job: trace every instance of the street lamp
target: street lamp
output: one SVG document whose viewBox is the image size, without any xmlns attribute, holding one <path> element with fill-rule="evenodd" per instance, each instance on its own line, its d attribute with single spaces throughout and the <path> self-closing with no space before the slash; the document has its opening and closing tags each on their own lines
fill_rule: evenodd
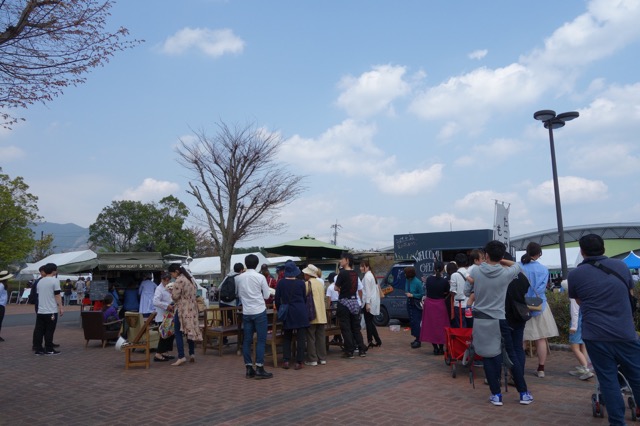
<svg viewBox="0 0 640 426">
<path fill-rule="evenodd" d="M 559 246 L 561 261 L 561 267 L 562 279 L 566 279 L 568 274 L 564 235 L 559 189 L 553 133 L 553 130 L 563 127 L 566 122 L 579 117 L 579 113 L 575 111 L 567 112 L 556 115 L 555 111 L 551 110 L 542 110 L 534 113 L 533 118 L 543 122 L 545 128 L 549 130 L 549 135 L 551 155 L 555 200 L 559 241 Z"/>
</svg>

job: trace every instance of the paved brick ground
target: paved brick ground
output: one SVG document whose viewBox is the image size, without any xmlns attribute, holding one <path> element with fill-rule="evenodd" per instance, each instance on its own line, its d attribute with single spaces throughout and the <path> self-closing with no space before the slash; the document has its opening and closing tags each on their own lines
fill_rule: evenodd
<svg viewBox="0 0 640 426">
<path fill-rule="evenodd" d="M 35 356 L 30 350 L 33 326 L 3 326 L 2 335 L 6 341 L 0 344 L 0 425 L 50 424 L 81 425 L 179 424 L 188 425 L 205 424 L 250 425 L 257 424 L 362 425 L 434 424 L 531 425 L 606 424 L 606 419 L 593 419 L 590 398 L 594 388 L 594 381 L 582 382 L 566 373 L 576 364 L 571 352 L 554 351 L 547 360 L 547 378 L 539 379 L 531 374 L 536 360 L 529 360 L 527 381 L 536 401 L 527 407 L 518 404 L 518 395 L 513 387 L 504 396 L 505 406 L 495 407 L 488 402 L 489 388 L 483 384 L 483 371 L 476 370 L 476 388 L 472 388 L 464 369 L 455 380 L 441 358 L 432 356 L 430 346 L 415 350 L 409 349 L 410 337 L 408 331 L 391 332 L 387 329 L 379 330 L 384 346 L 370 350 L 367 357 L 350 360 L 340 359 L 338 349 L 332 348 L 326 366 L 307 367 L 299 371 L 268 368 L 276 377 L 263 381 L 245 379 L 242 359 L 230 347 L 222 358 L 210 351 L 203 356 L 197 347 L 197 363 L 174 367 L 166 363 L 152 363 L 151 369 L 124 369 L 124 355 L 109 345 L 105 350 L 94 340 L 85 350 L 82 331 L 76 322 L 58 325 L 54 341 L 61 344 L 61 356 Z M 8 315 L 33 312 L 31 307 L 10 305 Z"/>
</svg>

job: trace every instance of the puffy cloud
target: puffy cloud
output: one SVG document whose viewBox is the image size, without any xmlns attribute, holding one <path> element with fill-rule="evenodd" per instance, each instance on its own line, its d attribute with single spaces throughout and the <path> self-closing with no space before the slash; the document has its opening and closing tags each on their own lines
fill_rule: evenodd
<svg viewBox="0 0 640 426">
<path fill-rule="evenodd" d="M 472 211 L 493 212 L 494 210 L 495 200 L 506 202 L 512 205 L 517 203 L 520 204 L 520 200 L 518 194 L 514 193 L 505 193 L 489 190 L 483 190 L 481 191 L 475 191 L 467 194 L 462 198 L 455 201 L 454 206 L 457 209 L 464 211 Z"/>
<path fill-rule="evenodd" d="M 600 201 L 608 197 L 608 188 L 606 184 L 599 180 L 591 180 L 579 177 L 571 176 L 559 177 L 560 198 L 562 204 L 573 204 L 589 202 Z M 555 205 L 555 200 L 554 189 L 552 180 L 548 180 L 528 190 L 528 194 L 532 201 L 548 205 Z"/>
<path fill-rule="evenodd" d="M 7 162 L 26 157 L 25 156 L 25 153 L 21 148 L 14 146 L 0 146 L 0 158 L 3 162 Z"/>
<path fill-rule="evenodd" d="M 135 188 L 127 188 L 122 194 L 115 197 L 114 200 L 129 200 L 146 202 L 158 200 L 179 190 L 179 185 L 176 183 L 165 181 L 159 181 L 152 178 L 146 178 L 141 185 Z"/>
<path fill-rule="evenodd" d="M 482 49 L 480 50 L 476 50 L 470 53 L 469 53 L 468 57 L 471 59 L 474 59 L 478 60 L 483 58 L 488 54 L 488 50 L 486 49 Z"/>
<path fill-rule="evenodd" d="M 618 143 L 607 143 L 597 142 L 590 145 L 577 147 L 570 151 L 569 161 L 573 169 L 580 171 L 587 172 L 591 175 L 602 175 L 615 176 L 628 175 L 637 173 L 640 166 L 640 158 L 637 146 L 628 144 Z"/>
<path fill-rule="evenodd" d="M 358 77 L 349 76 L 343 77 L 339 84 L 339 88 L 343 90 L 337 101 L 337 105 L 346 110 L 351 117 L 367 117 L 382 112 L 393 114 L 392 102 L 397 98 L 406 95 L 410 90 L 410 84 L 403 79 L 407 69 L 401 66 L 383 65 L 377 65 L 372 70 L 362 74 Z"/>
<path fill-rule="evenodd" d="M 469 219 L 459 217 L 452 213 L 442 213 L 428 218 L 427 222 L 437 230 L 451 230 L 455 231 L 486 228 L 494 225 L 491 222 L 490 216 L 481 217 L 477 217 Z"/>
<path fill-rule="evenodd" d="M 161 47 L 161 51 L 166 54 L 173 55 L 179 55 L 193 49 L 197 50 L 206 55 L 216 58 L 228 53 L 240 53 L 244 50 L 245 43 L 241 38 L 235 35 L 231 29 L 225 29 L 215 30 L 204 28 L 191 28 L 187 27 L 180 30 L 173 35 L 167 38 Z"/>
<path fill-rule="evenodd" d="M 435 189 L 442 179 L 443 164 L 435 164 L 430 167 L 425 169 L 417 169 L 409 171 L 390 174 L 383 173 L 372 176 L 372 179 L 383 193 L 394 195 L 415 195 L 425 191 L 429 191 Z"/>
</svg>

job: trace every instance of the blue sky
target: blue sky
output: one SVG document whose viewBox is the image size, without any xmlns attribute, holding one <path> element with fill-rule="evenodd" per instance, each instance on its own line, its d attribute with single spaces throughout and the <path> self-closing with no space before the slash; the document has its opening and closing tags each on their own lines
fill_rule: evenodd
<svg viewBox="0 0 640 426">
<path fill-rule="evenodd" d="M 580 111 L 580 118 L 554 133 L 565 226 L 638 220 L 640 106 L 640 0 L 494 1 L 312 1 L 120 0 L 112 9 L 111 25 L 128 27 L 133 38 L 146 40 L 142 45 L 116 55 L 106 66 L 90 72 L 86 85 L 69 88 L 57 100 L 19 112 L 27 121 L 0 132 L 0 164 L 6 174 L 23 176 L 39 200 L 40 213 L 46 221 L 90 226 L 103 208 L 118 198 L 153 202 L 171 193 L 195 209 L 195 201 L 185 192 L 190 175 L 177 162 L 176 146 L 179 139 L 189 140 L 195 129 L 213 134 L 219 121 L 244 124 L 251 122 L 286 139 L 280 157 L 294 173 L 306 175 L 307 192 L 282 210 L 281 219 L 289 225 L 284 233 L 242 242 L 240 246 L 273 244 L 309 234 L 330 241 L 333 223 L 339 222 L 338 245 L 367 249 L 392 245 L 394 234 L 492 228 L 494 199 L 511 203 L 510 223 L 512 236 L 556 227 L 548 133 L 533 117 L 535 110 Z"/>
</svg>

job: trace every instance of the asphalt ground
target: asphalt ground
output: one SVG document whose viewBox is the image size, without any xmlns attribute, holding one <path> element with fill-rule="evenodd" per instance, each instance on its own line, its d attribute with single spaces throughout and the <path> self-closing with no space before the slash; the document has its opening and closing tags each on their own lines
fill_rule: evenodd
<svg viewBox="0 0 640 426">
<path fill-rule="evenodd" d="M 400 424 L 433 425 L 573 425 L 606 424 L 606 420 L 592 417 L 591 396 L 595 387 L 595 380 L 581 381 L 567 373 L 577 364 L 571 352 L 554 351 L 548 356 L 545 379 L 534 377 L 537 359 L 527 358 L 527 383 L 536 401 L 527 406 L 518 404 L 518 391 L 510 387 L 503 395 L 504 405 L 499 408 L 488 403 L 489 392 L 482 369 L 475 369 L 475 390 L 471 385 L 467 369 L 460 367 L 455 380 L 441 356 L 433 356 L 430 344 L 411 350 L 409 331 L 391 332 L 388 327 L 378 329 L 384 345 L 369 350 L 366 358 L 342 359 L 338 348 L 331 346 L 327 365 L 293 370 L 274 369 L 268 357 L 266 369 L 275 375 L 269 380 L 245 380 L 243 358 L 235 354 L 235 344 L 228 348 L 221 358 L 213 349 L 202 355 L 200 346 L 196 348 L 196 363 L 173 367 L 167 362 L 151 364 L 150 368 L 124 369 L 124 353 L 115 351 L 113 344 L 103 349 L 99 341 L 91 341 L 86 349 L 76 307 L 68 307 L 67 320 L 58 324 L 54 340 L 61 345 L 57 356 L 35 356 L 30 349 L 35 318 L 32 306 L 8 305 L 1 335 L 6 340 L 0 343 L 0 425 L 121 425 L 144 424 L 171 425 L 279 425 L 292 424 L 315 425 L 396 425 Z M 29 316 L 32 323 L 23 324 Z"/>
</svg>

